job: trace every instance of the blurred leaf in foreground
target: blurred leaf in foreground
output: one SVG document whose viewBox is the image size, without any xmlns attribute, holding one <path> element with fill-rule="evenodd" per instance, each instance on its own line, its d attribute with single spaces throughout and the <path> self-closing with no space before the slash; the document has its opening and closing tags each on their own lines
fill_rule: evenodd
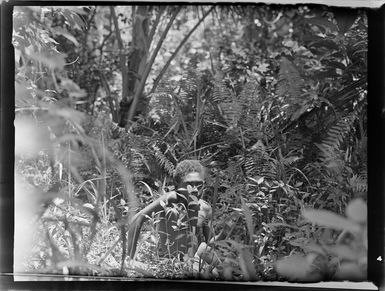
<svg viewBox="0 0 385 291">
<path fill-rule="evenodd" d="M 15 154 L 18 155 L 29 154 L 35 157 L 42 150 L 49 149 L 51 145 L 50 141 L 49 134 L 47 127 L 39 126 L 33 118 L 21 117 L 16 117 L 14 124 L 15 126 Z"/>
<path fill-rule="evenodd" d="M 346 209 L 346 214 L 348 218 L 355 222 L 360 223 L 366 223 L 367 217 L 367 208 L 366 204 L 364 200 L 360 198 L 352 200 L 347 206 Z"/>
<path fill-rule="evenodd" d="M 345 218 L 330 211 L 324 210 L 305 209 L 302 213 L 303 217 L 312 223 L 325 227 L 329 227 L 338 230 L 348 230 L 352 232 L 360 232 L 361 229 L 359 225 Z"/>
<path fill-rule="evenodd" d="M 309 282 L 315 282 L 323 280 L 325 267 L 323 260 L 317 260 L 311 253 L 307 256 L 297 255 L 292 255 L 277 261 L 275 266 L 277 273 L 286 278 L 290 281 Z M 314 263 L 318 261 L 320 263 Z"/>
</svg>

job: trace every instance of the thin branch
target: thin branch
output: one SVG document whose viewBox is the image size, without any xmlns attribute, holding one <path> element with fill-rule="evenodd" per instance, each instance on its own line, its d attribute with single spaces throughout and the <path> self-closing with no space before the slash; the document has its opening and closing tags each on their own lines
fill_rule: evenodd
<svg viewBox="0 0 385 291">
<path fill-rule="evenodd" d="M 112 97 L 111 91 L 106 77 L 102 71 L 100 70 L 98 70 L 99 76 L 102 84 L 104 88 L 109 105 L 112 116 L 113 121 L 116 122 L 117 122 L 118 118 L 118 110 L 117 105 L 118 107 L 118 101 Z M 115 105 L 114 103 L 113 101 L 115 101 Z"/>
<path fill-rule="evenodd" d="M 120 34 L 120 31 L 117 17 L 113 6 L 110 6 L 110 12 L 113 19 L 115 29 L 116 37 L 117 39 L 120 52 L 119 54 L 120 58 L 120 63 L 122 74 L 122 99 L 128 98 L 127 97 L 127 93 L 128 83 L 127 85 L 128 80 L 127 76 L 126 57 L 124 53 L 123 54 L 124 46 L 123 41 Z"/>
<path fill-rule="evenodd" d="M 160 10 L 156 18 L 149 34 L 148 40 L 149 40 L 147 49 L 149 50 L 151 46 L 152 41 L 157 27 L 158 27 L 160 20 L 161 16 L 165 10 L 166 9 L 162 6 L 161 5 Z"/>
<path fill-rule="evenodd" d="M 132 120 L 133 117 L 140 97 L 144 89 L 146 81 L 152 66 L 159 51 L 163 43 L 163 42 L 167 35 L 169 30 L 171 27 L 176 17 L 180 11 L 182 7 L 178 7 L 173 14 L 167 26 L 163 32 L 157 45 L 148 63 L 147 64 L 140 82 L 138 89 L 136 90 L 134 98 L 129 111 L 128 120 Z"/>
<path fill-rule="evenodd" d="M 121 37 L 119 27 L 118 20 L 116 15 L 115 10 L 113 6 L 110 6 L 110 10 L 113 20 L 115 28 L 116 35 L 118 43 L 120 49 L 123 49 L 123 41 Z"/>
<path fill-rule="evenodd" d="M 107 34 L 109 35 L 106 35 L 101 44 L 98 48 L 101 52 L 102 55 L 104 44 L 105 46 L 105 43 L 108 39 L 113 33 L 113 31 L 111 31 Z"/>
<path fill-rule="evenodd" d="M 124 224 L 120 226 L 120 230 L 122 239 L 122 253 L 121 266 L 120 271 L 122 275 L 125 269 L 125 262 L 127 255 L 127 249 L 126 243 L 127 245 L 126 230 L 125 226 Z"/>
<path fill-rule="evenodd" d="M 136 6 L 132 6 L 131 13 L 131 18 L 134 23 L 134 21 L 136 13 Z M 134 26 L 132 22 L 132 31 L 134 34 Z"/>
<path fill-rule="evenodd" d="M 90 21 L 88 21 L 86 29 L 89 30 L 91 25 L 88 25 L 89 24 L 91 24 L 95 17 L 97 13 L 96 14 L 97 8 L 96 6 L 95 9 L 93 9 L 91 17 L 89 20 Z"/>
<path fill-rule="evenodd" d="M 215 68 L 212 54 L 211 47 L 209 47 L 209 56 L 210 58 L 211 70 L 214 77 L 216 75 L 216 71 Z M 202 15 L 204 15 L 204 9 L 203 7 L 199 7 L 201 8 Z M 214 15 L 212 15 L 212 21 L 214 22 Z M 205 23 L 203 23 L 204 29 L 206 29 Z M 199 15 L 199 8 L 198 10 L 198 17 Z M 214 25 L 214 23 L 212 24 Z"/>
<path fill-rule="evenodd" d="M 175 57 L 178 53 L 179 51 L 184 45 L 188 39 L 192 34 L 199 26 L 210 13 L 214 10 L 215 6 L 212 6 L 203 16 L 198 22 L 192 29 L 184 38 L 174 52 L 170 57 L 155 80 L 152 88 L 150 92 L 150 93 L 154 93 L 157 87 L 159 82 L 168 68 L 171 62 Z"/>
</svg>

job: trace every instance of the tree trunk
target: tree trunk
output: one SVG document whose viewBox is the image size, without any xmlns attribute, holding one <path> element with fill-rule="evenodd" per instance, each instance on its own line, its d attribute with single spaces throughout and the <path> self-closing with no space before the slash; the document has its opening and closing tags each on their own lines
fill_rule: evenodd
<svg viewBox="0 0 385 291">
<path fill-rule="evenodd" d="M 148 7 L 146 6 L 139 6 L 136 10 L 133 28 L 133 32 L 132 46 L 133 50 L 128 61 L 128 93 L 131 98 L 134 96 L 137 87 L 140 81 L 140 75 L 141 77 L 147 60 L 148 54 L 148 45 L 147 47 L 149 30 Z"/>
<path fill-rule="evenodd" d="M 149 27 L 149 18 L 148 14 L 149 10 L 148 6 L 141 6 L 133 7 L 133 21 L 132 36 L 131 51 L 128 58 L 126 66 L 127 66 L 127 82 L 123 85 L 128 86 L 122 90 L 127 93 L 122 98 L 120 106 L 120 117 L 119 126 L 125 127 L 127 123 L 130 106 L 140 83 L 140 79 L 143 74 L 147 61 L 149 49 L 148 45 Z"/>
</svg>

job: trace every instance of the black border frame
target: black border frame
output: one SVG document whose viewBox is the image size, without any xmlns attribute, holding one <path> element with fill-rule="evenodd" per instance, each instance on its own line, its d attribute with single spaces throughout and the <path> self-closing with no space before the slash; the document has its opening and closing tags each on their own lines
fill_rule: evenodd
<svg viewBox="0 0 385 291">
<path fill-rule="evenodd" d="M 305 288 L 312 290 L 318 290 L 324 288 L 307 284 L 280 286 L 268 286 L 269 282 L 261 282 L 257 284 L 247 283 L 208 281 L 149 280 L 115 281 L 75 281 L 19 282 L 14 282 L 13 276 L 9 275 L 13 270 L 14 190 L 14 128 L 13 123 L 15 115 L 14 110 L 14 67 L 14 54 L 11 42 L 12 36 L 12 16 L 13 6 L 22 5 L 56 5 L 49 1 L 15 1 L 11 3 L 1 3 L 0 28 L 1 45 L 0 120 L 0 289 L 6 290 L 10 289 L 65 290 L 95 290 L 132 288 L 136 290 L 194 290 L 198 289 L 215 290 L 232 290 L 236 289 L 245 290 L 298 290 Z M 384 212 L 385 170 L 384 172 L 385 152 L 384 140 L 385 130 L 384 120 L 385 114 L 385 7 L 383 6 L 377 9 L 367 9 L 368 17 L 368 52 L 368 178 L 369 182 L 368 205 L 369 212 L 368 217 L 368 281 L 372 282 L 382 290 L 385 290 L 384 247 L 384 229 L 385 223 Z M 137 4 L 141 2 L 83 1 L 68 1 L 63 5 L 86 5 L 90 4 L 105 5 L 118 5 Z M 236 3 L 184 2 L 147 2 L 144 4 L 200 4 L 205 5 L 216 4 L 232 5 Z M 326 288 L 332 290 L 348 290 L 345 288 Z M 240 5 L 257 3 L 237 3 Z"/>
</svg>

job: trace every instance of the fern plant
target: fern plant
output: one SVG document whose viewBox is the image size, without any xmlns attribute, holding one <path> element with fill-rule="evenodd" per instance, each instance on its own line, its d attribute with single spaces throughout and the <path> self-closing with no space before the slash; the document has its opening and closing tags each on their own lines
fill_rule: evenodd
<svg viewBox="0 0 385 291">
<path fill-rule="evenodd" d="M 281 61 L 278 75 L 277 90 L 276 92 L 279 98 L 279 103 L 287 107 L 282 109 L 287 112 L 289 118 L 300 106 L 303 102 L 305 96 L 303 93 L 305 82 L 295 65 L 285 57 L 282 57 Z"/>
<path fill-rule="evenodd" d="M 297 100 L 302 93 L 302 89 L 304 85 L 304 81 L 296 67 L 286 57 L 282 57 L 280 65 L 280 68 L 278 76 L 277 93 L 280 97 L 285 98 L 289 98 L 289 100 Z M 291 101 L 287 103 L 292 103 Z"/>
<path fill-rule="evenodd" d="M 164 153 L 162 153 L 158 146 L 154 145 L 153 146 L 154 154 L 156 159 L 161 167 L 167 172 L 170 177 L 172 177 L 174 172 L 175 168 L 174 164 L 166 157 Z"/>
</svg>

